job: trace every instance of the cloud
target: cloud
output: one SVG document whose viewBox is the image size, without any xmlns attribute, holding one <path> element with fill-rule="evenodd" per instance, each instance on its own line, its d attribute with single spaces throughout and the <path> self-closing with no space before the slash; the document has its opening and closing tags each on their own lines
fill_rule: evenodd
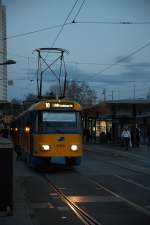
<svg viewBox="0 0 150 225">
<path fill-rule="evenodd" d="M 67 79 L 70 80 L 82 81 L 89 82 L 94 82 L 98 84 L 100 83 L 114 85 L 112 84 L 117 85 L 121 84 L 125 81 L 129 81 L 133 80 L 138 82 L 147 81 L 149 82 L 150 70 L 150 64 L 148 63 L 131 63 L 123 66 L 123 72 L 108 74 L 100 75 L 92 73 L 88 73 L 83 70 L 80 69 L 75 66 L 69 65 L 67 67 Z M 49 70 L 43 73 L 43 82 L 52 82 L 56 81 L 57 83 L 57 80 L 53 73 Z M 31 80 L 29 79 L 36 81 L 37 77 L 37 70 L 33 69 L 28 69 L 28 78 L 26 79 Z M 56 68 L 55 71 L 58 77 L 59 72 Z M 63 79 L 64 78 L 64 74 L 63 73 L 62 78 Z"/>
<path fill-rule="evenodd" d="M 113 85 L 119 85 L 123 83 L 123 82 L 132 81 L 132 80 L 136 82 L 145 82 L 143 81 L 149 82 L 150 70 L 150 64 L 148 63 L 131 63 L 129 64 L 124 66 L 123 71 L 124 72 L 115 73 L 111 74 L 99 75 L 97 73 L 97 75 L 90 73 L 86 73 L 85 71 L 78 69 L 80 68 L 76 69 L 74 67 L 70 66 L 68 69 L 69 73 L 68 74 L 68 79 L 74 79 L 74 80 L 91 82 L 100 83 Z"/>
<path fill-rule="evenodd" d="M 102 93 L 103 88 L 107 88 L 107 90 L 116 90 L 120 89 L 120 93 L 126 93 L 127 97 L 129 95 L 127 90 L 125 90 L 131 88 L 131 86 L 136 85 L 136 94 L 138 90 L 137 87 L 139 86 L 140 88 L 139 97 L 141 92 L 143 93 L 147 91 L 149 83 L 150 69 L 150 64 L 148 63 L 128 63 L 130 64 L 125 64 L 120 72 L 116 73 L 100 75 L 93 73 L 89 72 L 89 73 L 82 70 L 80 68 L 73 65 L 67 65 L 67 80 L 75 80 L 79 82 L 84 82 L 88 83 L 91 88 L 95 89 L 98 93 Z M 43 75 L 43 90 L 47 90 L 51 85 L 54 85 L 58 83 L 58 82 L 54 76 L 50 71 L 46 71 Z M 28 89 L 29 85 L 28 81 L 32 80 L 36 82 L 29 82 L 36 87 L 37 70 L 31 69 L 29 70 L 28 71 L 28 77 L 27 79 L 28 87 L 26 87 L 24 91 L 24 96 L 26 90 L 26 93 L 31 92 L 31 87 L 29 91 Z M 13 91 L 15 87 L 15 86 L 14 84 L 14 88 L 10 88 L 11 95 L 14 96 L 15 94 L 15 90 L 13 94 Z M 18 86 L 21 86 L 18 80 Z M 125 96 L 125 94 L 122 95 Z"/>
<path fill-rule="evenodd" d="M 133 71 L 137 71 L 137 70 L 141 72 L 145 71 L 150 70 L 150 63 L 131 63 L 133 64 L 125 65 L 125 68 L 129 70 L 135 72 Z"/>
</svg>

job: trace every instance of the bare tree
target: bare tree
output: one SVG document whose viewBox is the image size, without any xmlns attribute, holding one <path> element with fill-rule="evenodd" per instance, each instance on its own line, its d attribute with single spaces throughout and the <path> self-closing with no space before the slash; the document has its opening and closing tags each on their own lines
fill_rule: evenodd
<svg viewBox="0 0 150 225">
<path fill-rule="evenodd" d="M 29 93 L 26 97 L 24 101 L 23 102 L 24 109 L 28 109 L 27 108 L 31 106 L 29 105 L 31 105 L 35 102 L 37 101 L 37 96 L 35 94 Z"/>
<path fill-rule="evenodd" d="M 13 98 L 11 101 L 12 104 L 21 104 L 21 100 L 19 99 Z"/>
<path fill-rule="evenodd" d="M 70 100 L 72 100 L 78 102 L 82 105 L 83 108 L 92 106 L 93 105 L 97 102 L 96 101 L 97 98 L 95 90 L 91 89 L 91 87 L 85 82 L 80 82 L 73 80 L 72 81 L 68 81 L 67 83 L 65 97 Z M 56 85 L 52 86 L 51 86 L 49 90 L 45 95 L 45 97 L 50 98 L 54 97 L 58 98 L 60 97 L 59 94 L 58 86 Z M 37 96 L 33 94 L 29 94 L 28 96 L 27 94 L 25 101 L 24 100 L 24 105 L 30 105 L 37 100 Z"/>
<path fill-rule="evenodd" d="M 86 107 L 94 105 L 96 102 L 96 92 L 92 89 L 89 86 L 89 85 L 84 82 L 78 82 L 74 80 L 73 81 L 67 82 L 67 86 L 65 95 L 67 99 L 73 100 L 78 102 L 83 106 L 81 107 Z M 52 92 L 57 96 L 58 91 L 56 86 L 54 86 L 50 88 L 50 92 Z M 47 94 L 48 96 L 48 93 Z"/>
</svg>

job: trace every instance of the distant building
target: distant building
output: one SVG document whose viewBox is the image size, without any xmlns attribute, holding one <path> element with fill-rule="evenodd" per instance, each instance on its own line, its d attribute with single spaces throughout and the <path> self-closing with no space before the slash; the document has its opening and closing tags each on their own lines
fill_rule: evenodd
<svg viewBox="0 0 150 225">
<path fill-rule="evenodd" d="M 7 49 L 6 42 L 6 10 L 5 6 L 2 5 L 2 1 L 0 0 L 0 63 L 6 62 L 7 58 L 7 52 L 6 47 Z M 7 100 L 7 66 L 5 65 L 0 65 L 0 100 L 4 100 L 3 101 Z"/>
<path fill-rule="evenodd" d="M 90 132 L 91 136 L 91 142 L 96 143 L 104 143 L 109 134 L 109 144 L 110 142 L 110 138 L 112 143 L 120 143 L 121 133 L 124 127 L 128 127 L 133 133 L 134 139 L 135 137 L 136 127 L 140 128 L 141 138 L 141 143 L 145 143 L 149 137 L 150 131 L 150 99 L 135 99 L 131 100 L 120 100 L 108 101 L 104 101 L 94 106 L 87 108 L 82 111 L 83 123 L 83 127 L 87 129 L 88 128 Z"/>
</svg>

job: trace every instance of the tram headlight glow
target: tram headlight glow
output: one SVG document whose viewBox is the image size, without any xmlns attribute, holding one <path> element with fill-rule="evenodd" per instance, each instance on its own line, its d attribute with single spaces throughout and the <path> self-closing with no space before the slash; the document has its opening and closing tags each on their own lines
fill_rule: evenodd
<svg viewBox="0 0 150 225">
<path fill-rule="evenodd" d="M 49 151 L 50 149 L 50 145 L 43 144 L 42 147 L 43 150 L 45 151 Z"/>
<path fill-rule="evenodd" d="M 25 127 L 25 132 L 28 133 L 30 132 L 30 127 Z"/>
<path fill-rule="evenodd" d="M 78 149 L 78 145 L 74 145 L 76 144 L 72 145 L 71 146 L 71 150 L 73 151 L 77 151 Z"/>
</svg>

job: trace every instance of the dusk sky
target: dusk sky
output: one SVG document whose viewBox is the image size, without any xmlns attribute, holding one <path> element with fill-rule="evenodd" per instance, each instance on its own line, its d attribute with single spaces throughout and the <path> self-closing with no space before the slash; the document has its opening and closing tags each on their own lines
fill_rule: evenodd
<svg viewBox="0 0 150 225">
<path fill-rule="evenodd" d="M 92 88 L 96 90 L 98 96 L 102 99 L 102 92 L 105 87 L 106 91 L 106 98 L 111 99 L 112 89 L 114 94 L 114 99 L 133 98 L 145 98 L 150 86 L 150 0 L 107 0 L 52 0 L 2 0 L 2 4 L 6 6 L 7 16 L 7 41 L 8 59 L 12 59 L 16 60 L 17 64 L 8 66 L 8 80 L 14 80 L 14 86 L 8 86 L 8 99 L 17 98 L 22 100 L 30 93 L 36 93 L 36 83 L 37 55 L 33 54 L 33 50 L 37 48 L 51 47 L 62 26 L 55 27 L 53 26 L 63 25 L 72 8 L 76 4 L 71 14 L 65 23 L 71 23 L 64 27 L 53 47 L 62 48 L 66 49 L 71 53 L 65 56 L 69 80 L 75 79 L 79 81 L 86 81 Z M 44 86 L 45 90 L 55 82 L 45 81 Z M 75 19 L 75 24 L 71 22 Z M 46 29 L 43 31 L 39 30 Z"/>
</svg>

